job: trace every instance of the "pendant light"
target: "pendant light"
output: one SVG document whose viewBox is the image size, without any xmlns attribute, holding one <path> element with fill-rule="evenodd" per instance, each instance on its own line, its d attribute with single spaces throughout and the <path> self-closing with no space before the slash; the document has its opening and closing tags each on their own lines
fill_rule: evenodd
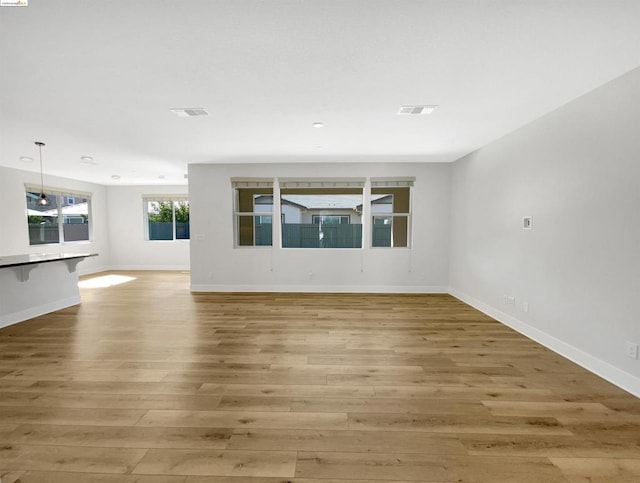
<svg viewBox="0 0 640 483">
<path fill-rule="evenodd" d="M 46 196 L 44 192 L 43 178 L 42 157 L 42 147 L 45 146 L 45 143 L 37 141 L 36 140 L 35 145 L 37 145 L 39 149 L 40 170 L 41 184 L 41 192 L 38 199 L 37 204 L 40 206 L 50 206 L 50 200 Z"/>
</svg>

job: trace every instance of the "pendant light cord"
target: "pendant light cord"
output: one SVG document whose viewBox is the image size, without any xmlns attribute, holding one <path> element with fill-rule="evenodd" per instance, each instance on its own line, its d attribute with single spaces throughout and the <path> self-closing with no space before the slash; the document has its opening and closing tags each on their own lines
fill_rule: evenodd
<svg viewBox="0 0 640 483">
<path fill-rule="evenodd" d="M 38 204 L 42 206 L 49 206 L 49 201 L 46 196 L 44 192 L 43 172 L 42 155 L 42 148 L 45 144 L 39 141 L 35 142 L 39 149 L 40 172 L 41 182 L 41 191 L 39 199 Z"/>
<path fill-rule="evenodd" d="M 43 143 L 39 142 L 36 142 L 39 148 L 40 171 L 41 183 L 41 193 L 44 193 L 43 182 L 43 173 L 42 160 L 42 156 L 41 151 Z"/>
</svg>

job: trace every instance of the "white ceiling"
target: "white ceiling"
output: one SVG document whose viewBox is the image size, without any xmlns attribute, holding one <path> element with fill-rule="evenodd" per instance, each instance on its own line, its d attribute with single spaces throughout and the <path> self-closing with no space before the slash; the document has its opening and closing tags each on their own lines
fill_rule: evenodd
<svg viewBox="0 0 640 483">
<path fill-rule="evenodd" d="M 30 0 L 28 7 L 0 7 L 0 165 L 27 170 L 38 170 L 36 139 L 46 143 L 43 153 L 45 173 L 105 184 L 183 184 L 188 163 L 367 161 L 394 162 L 451 162 L 640 65 L 640 0 L 175 0 L 98 1 L 76 0 Z M 430 116 L 397 116 L 398 107 L 405 104 L 438 104 L 438 109 Z M 177 107 L 203 107 L 209 111 L 209 117 L 178 118 L 168 110 Z M 93 156 L 98 166 L 81 165 L 80 156 Z M 33 163 L 20 162 L 21 155 L 35 158 Z M 312 128 L 314 121 L 323 121 L 325 128 Z"/>
</svg>

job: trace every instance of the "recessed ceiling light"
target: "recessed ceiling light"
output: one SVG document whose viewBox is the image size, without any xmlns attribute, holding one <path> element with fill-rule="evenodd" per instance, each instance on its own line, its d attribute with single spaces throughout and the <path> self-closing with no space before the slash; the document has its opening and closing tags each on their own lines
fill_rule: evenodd
<svg viewBox="0 0 640 483">
<path fill-rule="evenodd" d="M 432 113 L 439 106 L 435 105 L 404 105 L 399 107 L 398 115 L 427 115 Z"/>
<path fill-rule="evenodd" d="M 325 125 L 321 122 L 315 122 L 311 125 L 315 128 L 321 128 Z"/>
<path fill-rule="evenodd" d="M 81 164 L 95 165 L 100 164 L 96 161 L 95 161 L 93 157 L 87 156 L 81 156 L 80 159 Z"/>
<path fill-rule="evenodd" d="M 22 162 L 28 163 L 33 162 L 33 158 L 25 156 L 23 156 L 18 159 Z"/>
<path fill-rule="evenodd" d="M 208 116 L 208 112 L 202 108 L 172 108 L 169 110 L 179 117 L 191 117 L 204 116 Z"/>
<path fill-rule="evenodd" d="M 115 174 L 111 176 L 111 179 L 116 180 L 118 180 L 122 177 L 119 175 Z"/>
</svg>

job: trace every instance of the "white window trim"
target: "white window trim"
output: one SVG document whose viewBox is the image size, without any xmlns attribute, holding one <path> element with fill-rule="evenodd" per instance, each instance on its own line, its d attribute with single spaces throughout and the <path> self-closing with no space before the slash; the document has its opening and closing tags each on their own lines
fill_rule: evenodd
<svg viewBox="0 0 640 483">
<path fill-rule="evenodd" d="M 335 178 L 286 178 L 280 177 L 277 184 L 278 200 L 280 205 L 278 208 L 282 215 L 281 201 L 282 203 L 282 195 L 281 190 L 294 189 L 315 189 L 356 188 L 360 190 L 362 194 L 363 214 L 361 215 L 362 235 L 360 243 L 360 247 L 341 247 L 319 248 L 311 247 L 307 248 L 301 247 L 284 247 L 282 237 L 282 225 L 281 220 L 278 229 L 280 235 L 279 248 L 287 251 L 294 250 L 320 250 L 325 251 L 338 250 L 361 251 L 365 249 L 367 241 L 366 232 L 366 219 L 364 215 L 364 207 L 370 197 L 370 191 L 367 191 L 367 178 L 361 177 Z M 349 216 L 349 224 L 351 224 L 351 216 Z M 319 224 L 320 229 L 323 224 Z M 276 190 L 274 189 L 274 197 Z"/>
<path fill-rule="evenodd" d="M 143 218 L 144 240 L 153 243 L 157 242 L 162 243 L 178 243 L 189 242 L 190 238 L 177 239 L 177 232 L 175 210 L 175 202 L 185 202 L 189 203 L 189 199 L 187 195 L 172 195 L 162 194 L 156 195 L 142 194 Z M 170 240 L 154 240 L 150 239 L 149 231 L 148 206 L 148 202 L 171 202 L 172 210 L 172 230 L 173 238 Z"/>
<path fill-rule="evenodd" d="M 76 190 L 62 189 L 54 187 L 37 185 L 25 183 L 25 199 L 27 192 L 38 193 L 44 192 L 46 194 L 55 196 L 57 200 L 57 205 L 58 219 L 63 221 L 64 217 L 62 210 L 63 207 L 61 202 L 63 197 L 83 198 L 87 199 L 88 223 L 88 240 L 72 240 L 68 241 L 64 239 L 64 221 L 58 224 L 58 237 L 59 241 L 47 243 L 32 244 L 29 235 L 29 246 L 73 245 L 79 245 L 93 243 L 93 234 L 92 193 Z"/>
<path fill-rule="evenodd" d="M 274 244 L 274 230 L 276 229 L 274 217 L 275 197 L 274 182 L 274 178 L 249 178 L 231 177 L 232 192 L 233 222 L 233 248 L 238 249 L 272 249 Z M 254 229 L 253 236 L 253 245 L 239 245 L 239 217 L 249 216 L 253 217 L 253 223 L 255 227 L 255 216 L 270 216 L 272 220 L 272 236 L 271 245 L 256 245 L 255 238 L 256 234 Z M 263 188 L 272 190 L 273 201 L 271 207 L 271 212 L 243 212 L 237 211 L 238 203 L 238 189 Z"/>
<path fill-rule="evenodd" d="M 40 193 L 44 189 L 44 193 L 52 194 L 58 196 L 67 196 L 87 198 L 91 198 L 94 193 L 70 189 L 63 189 L 49 186 L 45 185 L 42 189 L 41 186 L 28 183 L 25 183 L 25 190 L 28 191 Z"/>
<path fill-rule="evenodd" d="M 231 178 L 233 202 L 233 248 L 277 248 L 289 251 L 296 250 L 314 250 L 309 248 L 282 247 L 282 230 L 281 189 L 354 188 L 362 188 L 363 210 L 361 214 L 363 238 L 360 250 L 379 249 L 412 250 L 413 246 L 413 210 L 414 196 L 413 189 L 416 178 L 411 176 L 402 176 L 398 177 L 345 177 L 337 178 L 305 177 L 243 178 L 235 177 Z M 239 212 L 235 210 L 237 205 L 236 188 L 269 188 L 273 189 L 272 222 L 272 245 L 268 246 L 244 245 L 238 245 L 238 222 L 239 216 L 266 216 L 269 212 Z M 373 247 L 372 231 L 374 218 L 379 216 L 407 218 L 407 246 L 397 247 L 393 245 L 393 232 L 391 247 Z M 403 188 L 410 188 L 409 197 L 409 213 L 380 213 L 374 214 L 371 209 L 372 197 L 371 188 Z M 334 250 L 345 250 L 354 251 L 358 248 L 318 248 L 323 251 Z M 279 213 L 280 217 L 275 217 L 274 213 Z"/>
<path fill-rule="evenodd" d="M 235 189 L 240 188 L 272 188 L 274 184 L 274 178 L 246 178 L 232 177 L 231 180 L 232 187 Z"/>
<path fill-rule="evenodd" d="M 293 189 L 298 188 L 302 189 L 325 188 L 364 188 L 366 180 L 365 178 L 278 178 L 279 188 L 282 189 Z"/>
<path fill-rule="evenodd" d="M 415 177 L 375 177 L 370 178 L 371 188 L 399 188 L 404 187 L 409 188 L 409 213 L 382 213 L 378 214 L 370 213 L 371 226 L 368 230 L 373 231 L 374 217 L 386 216 L 389 217 L 398 217 L 402 216 L 407 217 L 407 228 L 408 234 L 406 247 L 398 247 L 394 246 L 393 235 L 393 230 L 391 236 L 391 247 L 373 246 L 373 237 L 370 235 L 369 248 L 374 249 L 412 249 L 413 245 L 413 228 L 412 224 L 413 208 L 413 190 Z M 369 191 L 369 207 L 372 203 L 371 194 Z"/>
<path fill-rule="evenodd" d="M 386 188 L 409 187 L 414 187 L 415 177 L 375 177 L 371 179 L 371 188 Z"/>
<path fill-rule="evenodd" d="M 377 218 L 386 218 L 403 217 L 407 218 L 407 229 L 410 236 L 408 237 L 407 242 L 407 246 L 400 247 L 394 246 L 393 233 L 393 228 L 391 234 L 391 246 L 373 246 L 373 238 L 372 236 L 370 248 L 375 249 L 410 249 L 412 246 L 412 224 L 411 213 L 380 213 L 378 214 L 371 214 L 371 228 L 373 228 L 375 224 L 374 219 Z"/>
</svg>

